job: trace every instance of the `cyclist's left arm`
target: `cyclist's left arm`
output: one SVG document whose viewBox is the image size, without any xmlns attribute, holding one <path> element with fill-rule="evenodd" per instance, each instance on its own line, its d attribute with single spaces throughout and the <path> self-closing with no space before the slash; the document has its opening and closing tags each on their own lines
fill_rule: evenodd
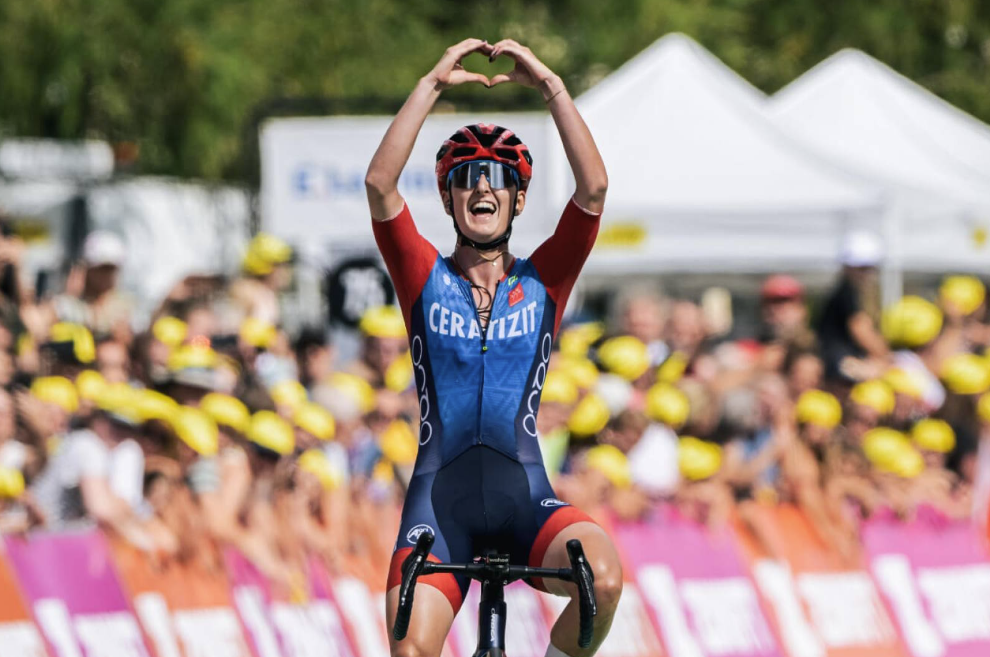
<svg viewBox="0 0 990 657">
<path fill-rule="evenodd" d="M 559 133 L 576 182 L 574 198 L 578 205 L 592 213 L 602 213 L 608 182 L 604 163 L 590 132 L 569 95 L 562 80 L 533 54 L 531 50 L 510 39 L 506 39 L 495 44 L 490 57 L 495 58 L 503 53 L 517 62 L 515 68 L 507 74 L 496 75 L 491 81 L 491 87 L 503 82 L 514 82 L 537 89 L 543 94 Z"/>
</svg>

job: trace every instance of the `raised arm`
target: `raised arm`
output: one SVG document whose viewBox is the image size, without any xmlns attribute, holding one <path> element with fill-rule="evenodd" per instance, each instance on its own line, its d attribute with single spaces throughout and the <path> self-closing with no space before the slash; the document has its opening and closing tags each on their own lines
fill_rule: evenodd
<svg viewBox="0 0 990 657">
<path fill-rule="evenodd" d="M 607 175 L 603 161 L 591 134 L 568 93 L 562 80 L 537 58 L 530 49 L 510 39 L 506 39 L 495 44 L 489 56 L 492 60 L 502 54 L 509 56 L 516 62 L 515 68 L 507 74 L 496 75 L 491 81 L 491 86 L 506 82 L 514 82 L 539 90 L 547 103 L 559 133 L 576 182 L 575 201 L 586 210 L 596 213 L 602 212 L 608 184 Z"/>
<path fill-rule="evenodd" d="M 468 55 L 474 52 L 491 53 L 492 46 L 486 42 L 478 39 L 467 39 L 447 49 L 440 61 L 427 75 L 421 78 L 389 127 L 369 166 L 365 182 L 372 218 L 377 221 L 389 219 L 401 211 L 404 201 L 397 189 L 399 177 L 410 155 L 421 127 L 442 91 L 450 87 L 469 82 L 477 82 L 490 87 L 490 82 L 485 75 L 464 70 L 460 62 Z"/>
</svg>

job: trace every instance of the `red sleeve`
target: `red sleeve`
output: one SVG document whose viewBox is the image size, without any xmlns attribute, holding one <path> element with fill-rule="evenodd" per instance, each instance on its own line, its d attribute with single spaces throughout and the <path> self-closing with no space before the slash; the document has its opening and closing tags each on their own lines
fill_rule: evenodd
<svg viewBox="0 0 990 657">
<path fill-rule="evenodd" d="M 410 315 L 413 305 L 425 286 L 438 254 L 436 248 L 418 233 L 407 205 L 404 205 L 400 213 L 390 220 L 372 222 L 376 241 L 392 280 L 406 324 L 407 330 L 411 332 Z"/>
<path fill-rule="evenodd" d="M 600 214 L 592 213 L 579 206 L 572 198 L 565 208 L 554 232 L 532 255 L 531 260 L 549 295 L 556 304 L 555 331 L 559 329 L 562 314 L 572 288 L 595 242 L 599 227 Z"/>
</svg>

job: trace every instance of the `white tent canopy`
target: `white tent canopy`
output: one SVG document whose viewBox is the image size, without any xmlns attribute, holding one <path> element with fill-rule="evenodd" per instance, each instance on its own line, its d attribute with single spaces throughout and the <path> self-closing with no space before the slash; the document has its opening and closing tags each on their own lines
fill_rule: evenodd
<svg viewBox="0 0 990 657">
<path fill-rule="evenodd" d="M 890 207 L 886 230 L 893 267 L 923 271 L 964 270 L 990 272 L 990 245 L 987 240 L 990 219 L 990 128 L 941 100 L 860 51 L 845 50 L 834 55 L 776 94 L 769 103 L 770 115 L 777 125 L 794 139 L 865 180 L 883 188 Z"/>
<path fill-rule="evenodd" d="M 640 246 L 609 250 L 607 238 L 594 252 L 588 266 L 597 271 L 766 271 L 779 268 L 818 269 L 834 267 L 840 237 L 852 225 L 880 225 L 881 201 L 875 192 L 797 146 L 765 117 L 765 97 L 690 38 L 677 34 L 665 36 L 578 99 L 577 104 L 599 146 L 608 169 L 610 186 L 602 232 L 608 236 L 610 222 L 632 221 L 647 232 Z M 556 188 L 562 199 L 573 189 L 559 145 Z"/>
</svg>

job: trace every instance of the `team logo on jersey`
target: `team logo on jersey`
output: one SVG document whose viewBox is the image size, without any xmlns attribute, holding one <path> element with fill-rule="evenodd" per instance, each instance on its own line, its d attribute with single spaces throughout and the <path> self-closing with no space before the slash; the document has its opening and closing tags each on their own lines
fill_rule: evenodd
<svg viewBox="0 0 990 657">
<path fill-rule="evenodd" d="M 524 299 L 524 293 L 523 288 L 521 283 L 514 288 L 510 291 L 508 296 L 509 306 L 514 306 L 520 302 Z"/>
<path fill-rule="evenodd" d="M 477 319 L 471 317 L 467 318 L 456 311 L 435 302 L 431 304 L 427 315 L 427 326 L 431 332 L 446 336 L 456 337 L 471 340 L 480 339 L 482 334 Z M 509 339 L 524 336 L 539 330 L 536 313 L 538 303 L 534 300 L 516 310 L 501 317 L 491 318 L 486 331 L 486 340 Z M 508 295 L 512 306 L 513 293 L 519 291 L 515 303 L 523 300 L 521 284 Z"/>
<path fill-rule="evenodd" d="M 415 544 L 420 536 L 425 532 L 432 534 L 435 533 L 432 527 L 426 524 L 419 524 L 410 529 L 406 536 L 408 543 Z"/>
<path fill-rule="evenodd" d="M 507 285 L 511 286 L 518 280 L 518 276 L 514 275 L 511 275 L 507 280 Z"/>
<path fill-rule="evenodd" d="M 557 507 L 562 506 L 569 505 L 567 503 L 555 498 L 546 498 L 541 501 L 541 506 L 547 508 Z"/>
</svg>

